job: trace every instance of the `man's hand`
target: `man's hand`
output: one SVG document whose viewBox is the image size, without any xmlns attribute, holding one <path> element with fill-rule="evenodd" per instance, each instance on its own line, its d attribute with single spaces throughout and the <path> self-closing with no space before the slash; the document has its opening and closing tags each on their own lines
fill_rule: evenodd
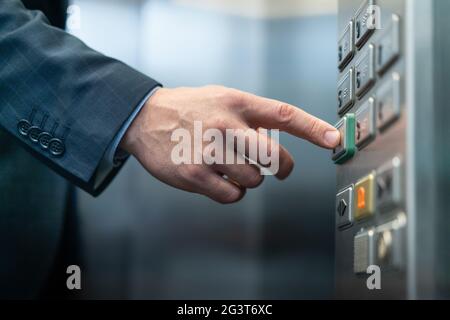
<svg viewBox="0 0 450 320">
<path fill-rule="evenodd" d="M 245 194 L 246 188 L 254 188 L 262 184 L 263 178 L 257 166 L 250 164 L 186 164 L 176 165 L 171 159 L 172 151 L 176 144 L 170 139 L 174 130 L 181 128 L 188 129 L 194 137 L 194 122 L 199 121 L 203 124 L 203 130 L 218 129 L 225 133 L 225 129 L 278 129 L 326 148 L 333 149 L 340 143 L 340 134 L 333 126 L 308 114 L 302 110 L 288 104 L 220 86 L 209 86 L 200 88 L 159 89 L 148 101 L 127 132 L 121 144 L 121 148 L 133 155 L 151 174 L 163 182 L 180 189 L 205 195 L 221 203 L 233 203 L 239 201 Z M 266 135 L 256 131 L 257 139 L 279 150 L 279 169 L 276 175 L 279 179 L 287 179 L 295 164 L 292 157 L 284 147 L 279 146 Z M 259 159 L 252 159 L 257 163 Z"/>
</svg>

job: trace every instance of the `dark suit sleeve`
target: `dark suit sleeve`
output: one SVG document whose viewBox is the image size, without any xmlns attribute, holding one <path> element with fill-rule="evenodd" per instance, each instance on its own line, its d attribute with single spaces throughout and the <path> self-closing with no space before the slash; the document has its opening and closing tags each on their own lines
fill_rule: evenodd
<svg viewBox="0 0 450 320">
<path fill-rule="evenodd" d="M 38 158 L 75 184 L 90 193 L 96 195 L 112 180 L 118 169 L 113 170 L 99 188 L 95 184 L 96 171 L 108 147 L 124 123 L 143 99 L 159 83 L 116 60 L 109 58 L 89 48 L 76 38 L 59 29 L 50 26 L 42 13 L 25 9 L 20 0 L 0 0 L 0 126 L 15 137 Z"/>
</svg>

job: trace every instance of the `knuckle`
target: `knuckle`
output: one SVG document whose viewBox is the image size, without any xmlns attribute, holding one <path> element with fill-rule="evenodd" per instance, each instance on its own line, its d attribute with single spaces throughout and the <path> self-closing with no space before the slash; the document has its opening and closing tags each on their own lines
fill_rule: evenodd
<svg viewBox="0 0 450 320">
<path fill-rule="evenodd" d="M 315 119 L 311 121 L 309 125 L 308 132 L 309 136 L 314 137 L 318 135 L 319 135 L 321 127 L 319 121 Z"/>
<path fill-rule="evenodd" d="M 225 88 L 221 88 L 223 89 L 218 90 L 218 97 L 219 103 L 227 107 L 232 108 L 240 106 L 242 102 L 243 96 L 242 98 L 242 93 L 237 90 Z"/>
<path fill-rule="evenodd" d="M 223 118 L 216 118 L 212 121 L 211 128 L 221 130 L 219 131 L 224 132 L 228 129 L 230 129 L 229 122 L 225 117 Z"/>
<path fill-rule="evenodd" d="M 283 103 L 278 105 L 276 110 L 276 114 L 278 121 L 281 125 L 285 126 L 289 125 L 292 121 L 295 113 L 295 111 L 294 107 L 288 104 Z"/>
<path fill-rule="evenodd" d="M 202 167 L 198 166 L 190 165 L 184 166 L 184 167 L 182 175 L 186 178 L 190 180 L 199 182 L 203 182 L 205 181 L 207 176 L 206 172 Z"/>
</svg>

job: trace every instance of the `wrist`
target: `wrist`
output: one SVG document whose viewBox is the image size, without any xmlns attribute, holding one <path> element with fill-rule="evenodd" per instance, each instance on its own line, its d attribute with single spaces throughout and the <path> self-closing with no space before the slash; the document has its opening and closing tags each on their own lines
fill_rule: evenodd
<svg viewBox="0 0 450 320">
<path fill-rule="evenodd" d="M 129 127 L 125 133 L 119 145 L 120 149 L 132 155 L 135 155 L 136 147 L 138 143 L 139 139 L 139 133 L 143 124 L 143 115 L 148 107 L 150 98 L 144 104 L 142 108 L 131 123 Z"/>
</svg>

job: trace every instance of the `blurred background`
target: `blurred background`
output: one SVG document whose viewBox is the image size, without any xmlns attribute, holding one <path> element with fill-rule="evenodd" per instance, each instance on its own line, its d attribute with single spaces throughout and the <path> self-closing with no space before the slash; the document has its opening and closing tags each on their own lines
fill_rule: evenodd
<svg viewBox="0 0 450 320">
<path fill-rule="evenodd" d="M 134 159 L 130 160 L 108 190 L 98 200 L 79 192 L 80 234 L 82 245 L 84 281 L 83 298 L 146 299 L 301 299 L 332 298 L 334 287 L 334 226 L 335 170 L 328 151 L 321 150 L 297 139 L 282 135 L 281 141 L 295 157 L 296 167 L 292 176 L 282 183 L 268 176 L 263 186 L 250 192 L 241 203 L 230 206 L 218 205 L 205 198 L 175 190 L 162 184 L 145 172 Z M 95 49 L 124 61 L 163 83 L 167 87 L 220 84 L 288 102 L 332 123 L 336 122 L 335 107 L 336 66 L 335 47 L 337 41 L 336 0 L 73 0 L 68 23 L 69 30 Z"/>
</svg>

